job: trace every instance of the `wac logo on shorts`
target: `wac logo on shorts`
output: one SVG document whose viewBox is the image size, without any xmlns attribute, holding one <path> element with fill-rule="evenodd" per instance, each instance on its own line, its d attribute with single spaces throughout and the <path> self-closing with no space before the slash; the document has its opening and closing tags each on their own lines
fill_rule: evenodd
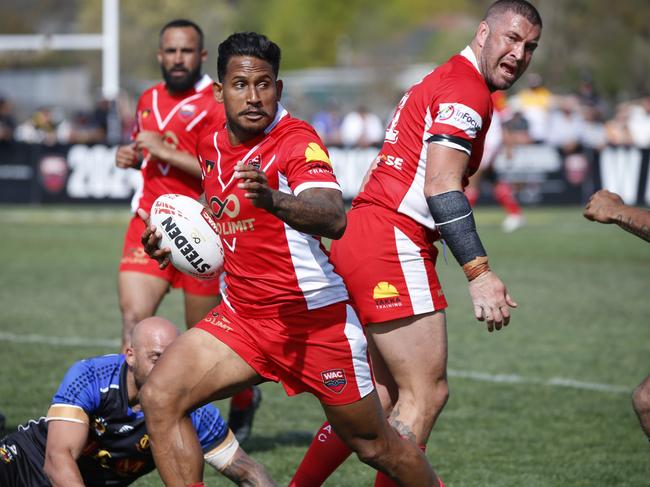
<svg viewBox="0 0 650 487">
<path fill-rule="evenodd" d="M 331 390 L 338 394 L 340 394 L 347 385 L 347 381 L 345 373 L 342 369 L 330 369 L 332 370 L 322 371 L 321 374 L 323 384 Z"/>
</svg>

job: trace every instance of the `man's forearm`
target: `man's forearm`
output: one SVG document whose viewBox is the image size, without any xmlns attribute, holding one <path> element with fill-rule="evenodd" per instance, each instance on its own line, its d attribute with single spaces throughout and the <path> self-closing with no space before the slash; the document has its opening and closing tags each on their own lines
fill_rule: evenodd
<svg viewBox="0 0 650 487">
<path fill-rule="evenodd" d="M 650 211 L 632 207 L 624 207 L 619 210 L 615 211 L 612 218 L 619 227 L 641 238 L 646 241 L 650 242 Z"/>
<path fill-rule="evenodd" d="M 345 210 L 326 197 L 320 197 L 300 198 L 290 194 L 274 191 L 272 199 L 274 205 L 268 210 L 273 214 L 293 228 L 306 234 L 322 236 L 333 239 L 337 239 L 341 237 L 345 229 L 346 223 Z"/>
<path fill-rule="evenodd" d="M 161 156 L 160 159 L 181 170 L 197 178 L 201 178 L 202 175 L 200 165 L 198 159 L 190 154 L 181 150 L 173 149 L 167 147 Z"/>
<path fill-rule="evenodd" d="M 44 470 L 53 487 L 84 487 L 85 485 L 77 464 L 74 458 L 67 452 L 60 452 L 62 453 L 47 454 L 45 463 Z"/>
</svg>

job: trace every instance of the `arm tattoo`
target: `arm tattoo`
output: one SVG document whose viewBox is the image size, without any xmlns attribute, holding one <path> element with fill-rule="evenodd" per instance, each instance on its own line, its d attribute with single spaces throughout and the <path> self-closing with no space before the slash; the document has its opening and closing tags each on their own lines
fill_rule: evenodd
<svg viewBox="0 0 650 487">
<path fill-rule="evenodd" d="M 648 242 L 650 242 L 650 226 L 646 225 L 641 222 L 635 220 L 633 216 L 629 216 L 626 220 L 622 214 L 618 214 L 615 219 L 618 226 L 631 233 L 639 237 Z"/>
</svg>

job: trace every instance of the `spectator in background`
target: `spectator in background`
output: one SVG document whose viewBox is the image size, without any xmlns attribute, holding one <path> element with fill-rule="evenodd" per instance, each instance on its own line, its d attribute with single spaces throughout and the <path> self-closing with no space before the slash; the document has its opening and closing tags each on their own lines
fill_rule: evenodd
<svg viewBox="0 0 650 487">
<path fill-rule="evenodd" d="M 542 142 L 546 141 L 546 135 L 548 128 L 548 117 L 553 95 L 544 85 L 542 77 L 536 73 L 532 73 L 527 76 L 528 86 L 512 98 L 512 103 L 513 109 L 521 111 L 528 123 L 530 136 L 534 142 Z"/>
<path fill-rule="evenodd" d="M 632 143 L 639 148 L 650 148 L 650 96 L 646 96 L 639 100 L 630 107 L 628 118 L 628 128 Z"/>
<path fill-rule="evenodd" d="M 346 146 L 367 147 L 380 144 L 384 139 L 385 128 L 379 116 L 371 112 L 364 106 L 360 105 L 357 110 L 346 114 L 342 121 L 341 130 L 341 142 Z"/>
<path fill-rule="evenodd" d="M 559 149 L 564 156 L 575 153 L 580 151 L 580 143 L 583 126 L 582 116 L 580 112 L 577 98 L 572 96 L 557 97 L 555 105 L 550 113 L 547 134 L 546 142 L 551 145 Z"/>
<path fill-rule="evenodd" d="M 38 143 L 48 145 L 55 145 L 58 141 L 57 126 L 51 109 L 47 107 L 42 107 L 33 114 L 31 118 L 18 126 L 14 133 L 15 140 L 30 143 Z"/>
<path fill-rule="evenodd" d="M 605 123 L 605 128 L 607 143 L 611 145 L 619 146 L 632 145 L 632 138 L 628 126 L 628 122 L 630 107 L 628 104 L 619 104 L 616 109 L 614 117 Z"/>
<path fill-rule="evenodd" d="M 13 114 L 13 107 L 10 101 L 4 97 L 0 97 L 0 142 L 8 142 L 13 140 L 16 123 Z"/>
<path fill-rule="evenodd" d="M 341 118 L 337 103 L 333 100 L 329 100 L 325 107 L 314 115 L 311 124 L 321 138 L 325 145 L 341 145 Z"/>
</svg>

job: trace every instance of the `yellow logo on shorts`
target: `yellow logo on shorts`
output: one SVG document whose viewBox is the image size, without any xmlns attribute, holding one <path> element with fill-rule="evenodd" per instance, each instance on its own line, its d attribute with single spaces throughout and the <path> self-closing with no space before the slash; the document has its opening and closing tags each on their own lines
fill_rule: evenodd
<svg viewBox="0 0 650 487">
<path fill-rule="evenodd" d="M 399 292 L 395 286 L 385 281 L 381 281 L 373 288 L 373 298 L 378 309 L 384 309 L 398 307 L 403 305 L 399 296 Z"/>
</svg>

